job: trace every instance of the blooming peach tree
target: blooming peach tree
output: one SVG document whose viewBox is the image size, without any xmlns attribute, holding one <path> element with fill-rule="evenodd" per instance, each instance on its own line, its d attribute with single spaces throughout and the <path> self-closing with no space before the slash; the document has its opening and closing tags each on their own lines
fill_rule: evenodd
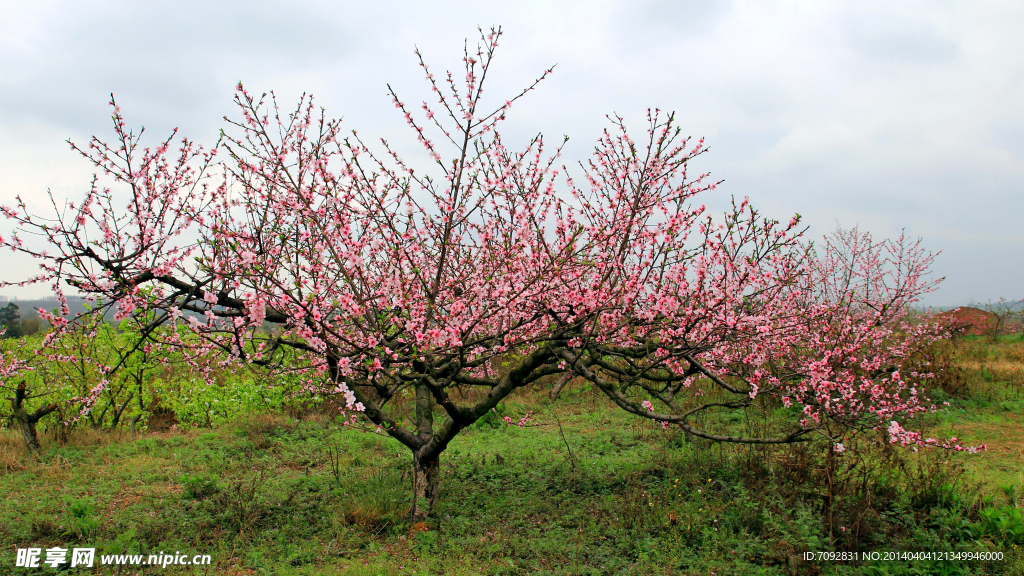
<svg viewBox="0 0 1024 576">
<path fill-rule="evenodd" d="M 867 264 L 844 260 L 831 246 L 819 257 L 802 241 L 798 216 L 784 223 L 763 217 L 744 200 L 716 219 L 696 197 L 716 187 L 703 176 L 688 177 L 688 164 L 706 148 L 682 137 L 673 115 L 651 110 L 643 137 L 634 140 L 618 116 L 602 134 L 591 158 L 569 173 L 541 135 L 516 148 L 508 147 L 497 130 L 512 106 L 551 70 L 517 95 L 488 109 L 482 96 L 501 32 L 491 29 L 463 57 L 464 72 L 436 78 L 420 56 L 433 99 L 415 107 L 390 94 L 425 153 L 414 163 L 383 139 L 374 145 L 327 117 L 305 96 L 291 113 L 282 112 L 272 94 L 255 97 L 239 85 L 235 99 L 240 116 L 228 121 L 221 140 L 208 150 L 186 140 L 145 149 L 114 106 L 115 140 L 75 147 L 100 173 L 84 198 L 48 220 L 35 215 L 24 204 L 2 209 L 19 230 L 0 244 L 38 257 L 42 272 L 32 280 L 97 296 L 121 319 L 138 319 L 140 336 L 179 347 L 196 360 L 215 353 L 273 370 L 285 349 L 302 353 L 301 373 L 311 388 L 340 395 L 351 416 L 363 418 L 411 450 L 414 473 L 411 519 L 429 516 L 438 498 L 439 457 L 453 439 L 516 390 L 534 383 L 576 377 L 590 381 L 622 409 L 715 441 L 762 443 L 795 442 L 835 425 L 878 428 L 927 408 L 914 386 L 925 376 L 900 372 L 902 362 L 933 332 L 905 322 L 907 306 L 933 285 L 922 280 L 932 257 L 916 249 L 890 254 L 890 244 L 870 245 Z M 697 425 L 696 418 L 714 410 L 756 409 L 770 402 L 799 406 L 803 414 L 774 436 L 748 437 Z M 187 326 L 198 339 L 157 328 L 167 324 Z M 901 441 L 921 441 L 899 429 L 893 435 Z M 49 317 L 58 335 L 66 319 Z M 43 242 L 25 240 L 29 231 L 41 235 Z M 879 246 L 891 261 L 877 263 Z"/>
<path fill-rule="evenodd" d="M 826 237 L 811 261 L 801 289 L 806 297 L 804 317 L 812 321 L 813 329 L 804 331 L 779 365 L 791 373 L 792 385 L 786 387 L 781 402 L 801 404 L 808 420 L 840 437 L 847 432 L 882 426 L 888 431 L 890 442 L 905 445 L 938 445 L 957 450 L 967 449 L 953 438 L 943 443 L 903 429 L 901 422 L 919 413 L 936 409 L 924 397 L 924 386 L 935 377 L 924 351 L 934 342 L 950 335 L 949 323 L 913 309 L 921 296 L 934 290 L 942 280 L 928 276 L 935 255 L 923 248 L 920 239 L 911 239 L 902 234 L 896 239 L 875 240 L 869 232 L 838 229 Z"/>
</svg>

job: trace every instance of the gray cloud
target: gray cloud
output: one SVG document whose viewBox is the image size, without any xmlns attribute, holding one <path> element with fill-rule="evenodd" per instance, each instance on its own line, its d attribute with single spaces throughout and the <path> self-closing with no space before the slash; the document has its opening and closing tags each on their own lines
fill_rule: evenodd
<svg viewBox="0 0 1024 576">
<path fill-rule="evenodd" d="M 932 65 L 950 63 L 955 60 L 959 52 L 959 45 L 954 39 L 942 36 L 933 30 L 917 26 L 914 21 L 890 22 L 865 19 L 863 21 L 852 23 L 847 30 L 850 46 L 858 52 L 874 60 L 899 63 L 926 64 Z"/>
<path fill-rule="evenodd" d="M 818 3 L 750 2 L 548 2 L 528 0 L 514 5 L 455 2 L 328 3 L 236 2 L 43 2 L 7 6 L 0 32 L 0 203 L 19 193 L 33 200 L 49 187 L 58 195 L 78 195 L 88 182 L 88 167 L 66 151 L 62 139 L 109 133 L 108 93 L 115 92 L 131 125 L 146 125 L 156 138 L 175 126 L 201 140 L 213 138 L 239 79 L 253 92 L 275 89 L 287 105 L 304 90 L 316 93 L 320 104 L 364 134 L 386 136 L 404 150 L 416 149 L 384 93 L 389 82 L 411 103 L 428 96 L 411 52 L 418 44 L 436 71 L 459 66 L 463 38 L 475 36 L 476 25 L 503 24 L 506 33 L 489 92 L 497 103 L 556 62 L 556 74 L 514 110 L 505 132 L 510 142 L 543 130 L 551 139 L 569 133 L 568 158 L 585 157 L 608 112 L 619 112 L 639 131 L 646 107 L 674 110 L 686 131 L 706 138 L 713 150 L 694 165 L 726 183 L 707 204 L 722 207 L 730 194 L 750 196 L 767 213 L 783 219 L 800 211 L 816 235 L 827 232 L 837 220 L 890 236 L 905 228 L 942 253 L 935 267 L 948 280 L 928 301 L 937 305 L 1024 295 L 1024 238 L 1018 231 L 1024 186 L 1024 46 L 1024 4 L 999 2 Z"/>
<path fill-rule="evenodd" d="M 0 115 L 21 120 L 37 120 L 80 130 L 91 128 L 107 114 L 104 106 L 111 93 L 160 125 L 192 120 L 222 107 L 217 101 L 229 96 L 239 74 L 255 75 L 267 70 L 314 70 L 346 55 L 349 34 L 342 22 L 297 4 L 276 4 L 268 2 L 222 3 L 192 1 L 169 3 L 114 2 L 78 5 L 70 4 L 48 14 L 29 14 L 21 39 L 10 39 L 0 54 L 0 67 L 16 72 L 0 78 Z"/>
</svg>

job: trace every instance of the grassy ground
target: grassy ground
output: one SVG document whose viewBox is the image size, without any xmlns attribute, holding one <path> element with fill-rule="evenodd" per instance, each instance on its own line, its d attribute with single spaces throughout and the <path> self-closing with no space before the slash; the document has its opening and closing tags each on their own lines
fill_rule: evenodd
<svg viewBox="0 0 1024 576">
<path fill-rule="evenodd" d="M 144 574 L 354 574 L 768 574 L 1024 574 L 1024 562 L 1017 546 L 1024 541 L 1024 523 L 1018 508 L 1024 434 L 1019 388 L 1020 343 L 965 342 L 954 353 L 964 385 L 944 397 L 951 405 L 934 419 L 936 437 L 950 433 L 990 447 L 980 455 L 880 452 L 858 462 L 846 454 L 829 469 L 818 447 L 767 449 L 688 442 L 681 434 L 629 417 L 586 390 L 570 390 L 555 404 L 540 394 L 524 394 L 456 439 L 442 458 L 443 491 L 436 524 L 411 526 L 402 520 L 408 506 L 409 454 L 387 437 L 342 426 L 319 412 L 301 418 L 259 414 L 219 428 L 132 435 L 79 432 L 64 446 L 47 439 L 42 457 L 30 457 L 13 431 L 0 432 L 0 543 L 4 547 L 3 573 L 48 573 L 51 569 L 12 569 L 15 547 L 90 546 L 113 553 L 176 552 L 212 555 L 212 567 L 150 568 Z M 803 552 L 828 550 L 937 551 L 1000 551 L 1004 562 L 940 562 L 915 561 L 805 562 Z M 507 426 L 499 418 L 507 414 L 517 420 L 530 409 L 538 412 L 527 427 Z"/>
<path fill-rule="evenodd" d="M 961 381 L 952 385 L 952 395 L 944 397 L 951 405 L 939 415 L 940 425 L 935 428 L 933 434 L 946 437 L 953 436 L 965 438 L 972 444 L 987 444 L 987 450 L 965 461 L 972 477 L 983 483 L 990 491 L 997 492 L 1013 487 L 1015 493 L 1024 487 L 1024 340 L 1019 336 L 1003 336 L 997 344 L 980 337 L 968 338 L 954 343 L 951 348 L 955 374 Z"/>
</svg>

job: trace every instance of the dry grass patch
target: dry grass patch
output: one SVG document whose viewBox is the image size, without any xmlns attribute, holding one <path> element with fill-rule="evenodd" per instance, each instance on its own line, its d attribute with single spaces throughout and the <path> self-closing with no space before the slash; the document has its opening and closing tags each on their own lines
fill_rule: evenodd
<svg viewBox="0 0 1024 576">
<path fill-rule="evenodd" d="M 6 474 L 27 469 L 26 461 L 29 457 L 27 449 L 8 446 L 6 445 L 0 445 L 0 473 Z"/>
</svg>

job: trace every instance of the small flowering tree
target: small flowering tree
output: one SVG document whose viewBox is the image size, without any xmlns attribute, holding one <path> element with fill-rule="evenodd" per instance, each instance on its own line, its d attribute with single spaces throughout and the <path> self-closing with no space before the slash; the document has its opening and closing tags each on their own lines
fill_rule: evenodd
<svg viewBox="0 0 1024 576">
<path fill-rule="evenodd" d="M 1004 298 L 1000 298 L 996 303 L 990 301 L 983 306 L 984 311 L 990 313 L 989 320 L 984 327 L 985 336 L 991 342 L 997 342 L 1000 335 L 1012 333 L 1018 331 L 1022 324 L 1013 319 L 1022 320 L 1023 301 L 1008 301 Z"/>
<path fill-rule="evenodd" d="M 938 340 L 949 336 L 948 324 L 912 309 L 921 296 L 934 290 L 942 279 L 927 277 L 935 255 L 923 248 L 920 239 L 912 240 L 903 235 L 894 240 L 875 241 L 870 233 L 838 228 L 825 238 L 803 281 L 805 317 L 812 320 L 814 329 L 804 331 L 781 365 L 795 377 L 781 399 L 787 406 L 794 402 L 802 406 L 807 419 L 838 437 L 850 431 L 886 426 L 892 443 L 933 445 L 938 442 L 904 430 L 899 422 L 918 413 L 935 409 L 924 397 L 924 387 L 934 376 L 926 360 L 925 349 Z M 954 439 L 944 447 L 963 449 Z"/>
<path fill-rule="evenodd" d="M 454 438 L 514 391 L 549 376 L 585 377 L 625 411 L 679 426 L 695 436 L 727 442 L 786 443 L 823 430 L 830 422 L 875 427 L 922 408 L 906 376 L 890 368 L 890 359 L 905 358 L 920 333 L 893 326 L 900 310 L 930 286 L 919 281 L 930 260 L 915 252 L 895 258 L 917 257 L 898 295 L 863 293 L 818 279 L 842 273 L 828 251 L 820 260 L 801 242 L 798 217 L 784 223 L 764 218 L 744 200 L 716 220 L 695 198 L 715 185 L 687 175 L 688 163 L 706 148 L 681 136 L 672 115 L 651 110 L 643 138 L 634 141 L 621 118 L 614 116 L 589 159 L 571 179 L 540 135 L 518 148 L 509 148 L 496 130 L 512 106 L 550 72 L 510 99 L 485 109 L 482 95 L 501 32 L 492 29 L 463 57 L 464 76 L 436 78 L 420 57 L 434 100 L 414 108 L 391 94 L 426 154 L 418 165 L 405 159 L 384 139 L 374 152 L 356 131 L 346 134 L 305 96 L 291 114 L 282 113 L 273 96 L 252 97 L 240 84 L 235 100 L 240 113 L 210 151 L 185 140 L 173 152 L 170 138 L 154 149 L 144 148 L 114 106 L 115 143 L 94 139 L 87 148 L 74 147 L 128 194 L 126 204 L 97 178 L 85 199 L 48 221 L 32 214 L 23 203 L 3 210 L 20 231 L 0 244 L 39 257 L 42 271 L 33 281 L 61 282 L 98 297 L 121 318 L 137 321 L 139 336 L 177 346 L 197 361 L 216 352 L 273 370 L 283 350 L 299 351 L 306 359 L 300 369 L 310 388 L 343 396 L 348 411 L 360 414 L 411 451 L 414 474 L 411 519 L 429 516 L 438 498 L 439 457 Z M 748 408 L 769 400 L 803 406 L 804 415 L 775 437 L 747 437 L 701 428 L 693 418 L 708 411 Z M 201 338 L 186 340 L 159 325 L 184 324 Z M 41 234 L 49 252 L 22 240 L 27 230 Z M 61 317 L 52 317 L 56 335 L 65 327 Z M 498 358 L 510 368 L 495 371 Z"/>
</svg>

